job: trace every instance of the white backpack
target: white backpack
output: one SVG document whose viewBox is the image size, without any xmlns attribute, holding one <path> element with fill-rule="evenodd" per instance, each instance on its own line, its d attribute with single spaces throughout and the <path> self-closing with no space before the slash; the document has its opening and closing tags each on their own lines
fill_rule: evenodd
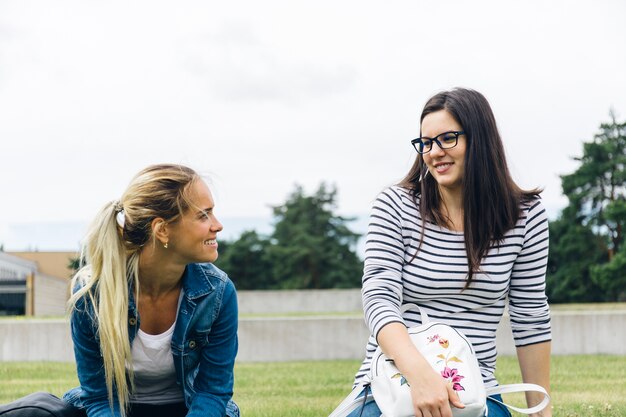
<svg viewBox="0 0 626 417">
<path fill-rule="evenodd" d="M 418 350 L 437 372 L 452 385 L 465 407 L 461 409 L 452 407 L 453 417 L 484 417 L 487 412 L 486 398 L 491 395 L 516 392 L 537 391 L 545 395 L 540 405 L 529 408 L 518 408 L 502 403 L 509 408 L 522 413 L 530 414 L 542 410 L 549 404 L 550 398 L 543 386 L 532 384 L 518 384 L 504 385 L 485 389 L 477 359 L 472 345 L 462 333 L 447 324 L 432 322 L 424 311 L 415 304 L 403 305 L 403 311 L 410 308 L 420 311 L 422 325 L 408 328 L 409 337 Z M 409 385 L 391 359 L 384 354 L 379 345 L 372 358 L 369 377 L 373 396 L 384 417 L 413 417 L 414 415 Z M 329 417 L 343 417 L 363 405 L 363 398 L 356 398 L 369 382 L 364 382 L 357 386 L 352 392 Z"/>
</svg>

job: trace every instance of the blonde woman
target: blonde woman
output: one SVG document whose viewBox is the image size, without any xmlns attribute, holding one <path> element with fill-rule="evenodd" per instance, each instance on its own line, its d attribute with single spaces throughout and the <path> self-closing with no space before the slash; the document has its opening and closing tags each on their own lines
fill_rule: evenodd
<svg viewBox="0 0 626 417">
<path fill-rule="evenodd" d="M 119 200 L 107 203 L 95 219 L 87 236 L 84 251 L 86 264 L 73 279 L 73 294 L 71 298 L 71 329 L 80 386 L 67 392 L 63 398 L 66 407 L 60 415 L 98 417 L 108 416 L 237 417 L 240 412 L 231 398 L 233 393 L 233 369 L 237 348 L 237 300 L 234 286 L 225 273 L 211 264 L 218 256 L 216 236 L 223 228 L 214 213 L 214 203 L 210 190 L 196 172 L 181 165 L 153 165 L 137 174 Z M 18 416 L 18 410 L 7 416 Z"/>
</svg>

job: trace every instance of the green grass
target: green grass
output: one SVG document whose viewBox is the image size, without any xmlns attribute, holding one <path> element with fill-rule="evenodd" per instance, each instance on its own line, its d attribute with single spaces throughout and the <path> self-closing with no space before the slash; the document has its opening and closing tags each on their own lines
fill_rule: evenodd
<svg viewBox="0 0 626 417">
<path fill-rule="evenodd" d="M 321 361 L 315 362 L 257 363 L 242 363 L 236 365 L 235 401 L 240 405 L 243 417 L 324 417 L 347 395 L 355 372 L 359 365 L 359 361 Z M 552 357 L 552 392 L 555 417 L 617 417 L 626 416 L 626 356 L 580 355 Z M 0 403 L 5 403 L 35 391 L 43 390 L 59 395 L 77 384 L 73 364 L 39 362 L 33 363 L 6 363 L 0 363 Z M 498 360 L 498 377 L 501 383 L 521 382 L 515 358 L 503 357 Z M 522 396 L 505 398 L 514 404 L 523 405 Z"/>
</svg>

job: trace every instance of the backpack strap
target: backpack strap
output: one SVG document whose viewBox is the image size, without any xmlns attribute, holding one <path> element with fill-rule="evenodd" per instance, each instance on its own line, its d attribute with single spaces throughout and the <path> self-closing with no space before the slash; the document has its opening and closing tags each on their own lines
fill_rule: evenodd
<svg viewBox="0 0 626 417">
<path fill-rule="evenodd" d="M 524 383 L 517 384 L 502 385 L 485 389 L 488 396 L 499 394 L 517 393 L 530 391 L 542 393 L 544 396 L 543 400 L 538 405 L 528 408 L 521 408 L 510 405 L 490 397 L 490 399 L 520 413 L 529 414 L 535 413 L 540 411 L 547 407 L 550 401 L 550 397 L 546 390 L 543 387 L 536 384 Z"/>
<path fill-rule="evenodd" d="M 406 303 L 408 304 L 403 304 L 401 307 L 401 314 L 403 315 L 405 312 L 410 311 L 417 311 L 420 313 L 422 326 L 430 322 L 430 319 L 426 312 L 421 307 L 414 303 Z"/>
<path fill-rule="evenodd" d="M 369 386 L 369 382 L 365 382 L 361 381 L 351 392 L 336 408 L 328 417 L 344 417 L 348 415 L 353 411 L 357 409 L 361 406 L 365 406 L 364 402 L 370 402 L 366 398 L 360 399 L 359 396 L 363 390 Z M 373 401 L 373 396 L 370 396 L 370 401 Z"/>
</svg>

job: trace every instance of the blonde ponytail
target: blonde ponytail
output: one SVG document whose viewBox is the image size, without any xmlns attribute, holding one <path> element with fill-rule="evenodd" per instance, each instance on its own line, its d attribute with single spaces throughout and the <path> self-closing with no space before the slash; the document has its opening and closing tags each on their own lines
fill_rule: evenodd
<svg viewBox="0 0 626 417">
<path fill-rule="evenodd" d="M 88 262 L 87 266 L 81 268 L 74 278 L 72 284 L 73 289 L 79 282 L 82 287 L 72 295 L 68 303 L 72 309 L 80 298 L 87 296 L 92 304 L 98 326 L 100 345 L 104 368 L 106 384 L 110 406 L 113 408 L 113 400 L 116 395 L 123 417 L 130 393 L 126 377 L 126 364 L 132 365 L 131 349 L 129 341 L 128 328 L 129 285 L 128 279 L 120 279 L 120 277 L 128 277 L 128 269 L 132 269 L 136 280 L 136 265 L 129 267 L 125 248 L 120 233 L 116 219 L 116 202 L 114 201 L 102 208 L 89 228 L 83 248 L 83 258 Z M 132 381 L 132 366 L 128 366 L 130 381 Z M 137 256 L 132 256 L 128 260 L 136 264 Z M 113 386 L 117 388 L 114 397 Z"/>
<path fill-rule="evenodd" d="M 81 298 L 86 297 L 93 306 L 99 337 L 109 403 L 112 410 L 115 397 L 118 401 L 122 417 L 125 415 L 133 385 L 133 372 L 131 350 L 128 328 L 129 288 L 133 288 L 136 301 L 139 288 L 139 254 L 143 246 L 152 238 L 151 223 L 153 219 L 159 217 L 169 222 L 175 222 L 190 205 L 189 190 L 199 175 L 188 167 L 170 164 L 152 165 L 143 170 L 134 178 L 119 202 L 113 201 L 105 205 L 97 215 L 89 229 L 83 245 L 81 259 L 85 264 L 72 279 L 72 288 L 79 287 L 67 303 L 71 310 Z"/>
</svg>

